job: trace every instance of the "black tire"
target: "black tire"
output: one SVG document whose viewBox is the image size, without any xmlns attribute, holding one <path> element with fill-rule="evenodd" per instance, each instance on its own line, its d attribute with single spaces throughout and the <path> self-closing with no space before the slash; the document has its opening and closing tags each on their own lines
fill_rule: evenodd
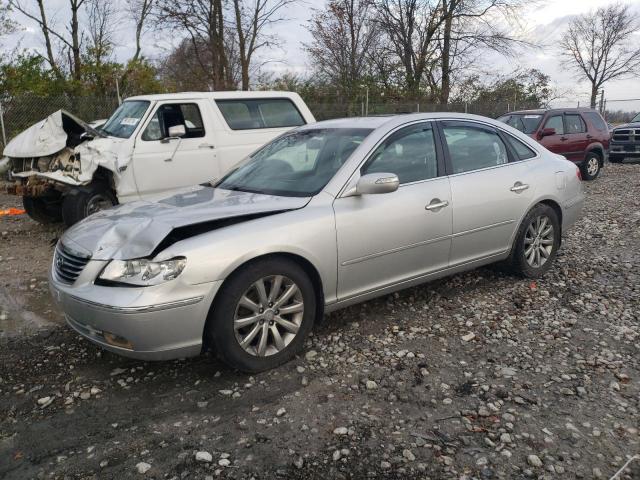
<svg viewBox="0 0 640 480">
<path fill-rule="evenodd" d="M 543 204 L 538 204 L 527 213 L 519 228 L 512 250 L 510 261 L 511 270 L 515 273 L 526 278 L 536 278 L 545 274 L 551 266 L 559 248 L 561 237 L 561 226 L 557 214 L 554 209 L 547 205 Z M 553 228 L 553 239 L 550 252 L 544 263 L 537 267 L 531 264 L 527 259 L 526 253 L 528 245 L 526 243 L 531 236 L 529 228 L 539 218 L 546 218 L 548 222 Z"/>
<path fill-rule="evenodd" d="M 597 153 L 593 152 L 587 152 L 585 159 L 580 168 L 581 172 L 582 179 L 586 181 L 591 181 L 595 180 L 598 176 L 600 172 L 601 168 L 601 161 L 600 157 Z"/>
<path fill-rule="evenodd" d="M 57 192 L 54 194 L 49 194 L 39 197 L 22 196 L 22 199 L 24 208 L 29 217 L 42 224 L 50 224 L 62 221 L 61 198 Z"/>
<path fill-rule="evenodd" d="M 65 224 L 68 228 L 93 213 L 113 206 L 117 204 L 117 200 L 111 189 L 103 183 L 99 182 L 94 182 L 86 186 L 72 189 L 64 196 L 62 203 L 62 216 Z"/>
<path fill-rule="evenodd" d="M 310 332 L 316 319 L 317 310 L 316 294 L 313 284 L 304 270 L 295 262 L 285 258 L 273 257 L 255 261 L 234 272 L 225 282 L 218 293 L 207 319 L 204 335 L 207 344 L 221 360 L 231 367 L 244 372 L 254 373 L 274 368 L 290 360 L 302 350 L 306 337 Z M 287 345 L 275 353 L 264 356 L 258 356 L 244 350 L 236 336 L 234 325 L 234 318 L 241 298 L 257 281 L 277 275 L 283 276 L 297 285 L 304 305 L 300 323 L 297 332 Z M 267 338 L 273 339 L 273 333 L 268 333 Z M 246 328 L 258 327 L 258 322 Z M 259 341 L 260 334 L 256 334 L 255 340 Z"/>
<path fill-rule="evenodd" d="M 609 162 L 612 163 L 622 163 L 625 157 L 623 156 L 619 156 L 609 154 Z"/>
</svg>

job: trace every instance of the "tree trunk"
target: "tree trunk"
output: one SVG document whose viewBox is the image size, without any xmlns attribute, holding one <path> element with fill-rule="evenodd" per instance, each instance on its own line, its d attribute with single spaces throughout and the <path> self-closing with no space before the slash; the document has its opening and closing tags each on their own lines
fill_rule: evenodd
<svg viewBox="0 0 640 480">
<path fill-rule="evenodd" d="M 440 101 L 442 105 L 447 105 L 450 93 L 450 59 L 451 41 L 452 19 L 452 15 L 447 12 L 447 17 L 444 24 L 443 37 L 443 42 L 441 64 L 441 78 Z M 446 10 L 446 2 L 443 0 L 443 6 Z"/>
<path fill-rule="evenodd" d="M 58 67 L 53 53 L 52 46 L 50 38 L 46 15 L 43 4 L 44 0 L 38 0 L 38 4 L 40 12 L 41 20 L 41 29 L 44 37 L 48 60 L 50 65 L 52 69 L 59 78 L 60 72 Z"/>
<path fill-rule="evenodd" d="M 79 33 L 78 11 L 84 0 L 70 0 L 72 14 L 71 25 L 72 49 L 73 63 L 72 68 L 72 72 L 74 80 L 79 81 L 81 80 L 81 57 Z"/>
<path fill-rule="evenodd" d="M 249 59 L 247 55 L 246 37 L 243 28 L 240 1 L 238 0 L 234 0 L 234 6 L 236 22 L 236 30 L 238 37 L 238 43 L 241 68 L 241 89 L 245 91 L 249 89 Z"/>
<path fill-rule="evenodd" d="M 598 87 L 595 82 L 592 82 L 591 95 L 590 106 L 592 109 L 596 109 L 596 105 L 598 92 Z"/>
</svg>

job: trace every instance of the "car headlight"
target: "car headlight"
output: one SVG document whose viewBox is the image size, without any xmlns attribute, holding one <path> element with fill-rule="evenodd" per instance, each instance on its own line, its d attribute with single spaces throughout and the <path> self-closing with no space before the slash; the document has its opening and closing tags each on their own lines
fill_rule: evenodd
<svg viewBox="0 0 640 480">
<path fill-rule="evenodd" d="M 157 285 L 174 279 L 178 277 L 184 269 L 186 265 L 186 258 L 182 257 L 178 257 L 169 260 L 156 262 L 145 259 L 127 260 L 111 260 L 99 276 L 100 280 L 127 284 L 139 286 L 148 286 Z"/>
</svg>

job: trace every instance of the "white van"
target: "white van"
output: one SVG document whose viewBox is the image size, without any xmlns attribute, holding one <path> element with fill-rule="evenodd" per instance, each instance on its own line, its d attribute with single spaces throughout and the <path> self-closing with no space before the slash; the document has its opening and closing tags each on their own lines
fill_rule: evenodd
<svg viewBox="0 0 640 480">
<path fill-rule="evenodd" d="M 122 103 L 110 118 L 96 129 L 64 111 L 58 111 L 15 137 L 4 149 L 4 155 L 9 158 L 11 184 L 9 192 L 23 197 L 24 208 L 32 218 L 41 222 L 64 221 L 68 226 L 103 208 L 140 199 L 155 200 L 174 190 L 216 179 L 253 151 L 289 129 L 315 121 L 314 117 L 297 93 L 261 91 L 251 92 L 237 91 L 233 92 L 194 92 L 131 97 Z"/>
</svg>

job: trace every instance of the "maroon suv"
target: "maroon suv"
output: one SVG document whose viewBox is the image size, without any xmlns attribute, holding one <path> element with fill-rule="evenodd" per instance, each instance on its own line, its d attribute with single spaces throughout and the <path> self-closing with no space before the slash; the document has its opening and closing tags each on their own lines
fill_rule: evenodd
<svg viewBox="0 0 640 480">
<path fill-rule="evenodd" d="M 610 134 L 606 123 L 598 112 L 592 109 L 575 108 L 571 109 L 557 109 L 518 111 L 505 114 L 497 119 L 527 134 L 536 140 L 549 150 L 563 156 L 579 165 L 584 180 L 594 180 L 598 175 L 608 154 Z"/>
</svg>

